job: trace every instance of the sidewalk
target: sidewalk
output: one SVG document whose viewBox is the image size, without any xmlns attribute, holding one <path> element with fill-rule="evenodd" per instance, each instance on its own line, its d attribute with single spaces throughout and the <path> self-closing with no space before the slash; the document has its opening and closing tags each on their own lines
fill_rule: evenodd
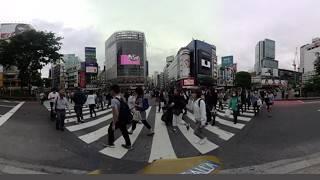
<svg viewBox="0 0 320 180">
<path fill-rule="evenodd" d="M 299 158 L 292 159 L 282 160 L 277 161 L 255 166 L 243 167 L 245 168 L 232 169 L 224 170 L 220 171 L 220 174 L 320 174 L 320 153 L 316 153 L 311 155 Z"/>
</svg>

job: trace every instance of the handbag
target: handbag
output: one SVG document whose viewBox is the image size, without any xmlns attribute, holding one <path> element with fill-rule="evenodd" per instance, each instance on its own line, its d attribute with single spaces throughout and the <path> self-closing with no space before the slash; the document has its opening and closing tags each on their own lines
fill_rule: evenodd
<svg viewBox="0 0 320 180">
<path fill-rule="evenodd" d="M 133 114 L 133 121 L 136 122 L 140 122 L 142 120 L 141 113 L 138 111 L 134 111 Z"/>
<path fill-rule="evenodd" d="M 231 115 L 231 110 L 229 109 L 228 108 L 225 112 L 225 117 L 230 117 Z"/>
</svg>

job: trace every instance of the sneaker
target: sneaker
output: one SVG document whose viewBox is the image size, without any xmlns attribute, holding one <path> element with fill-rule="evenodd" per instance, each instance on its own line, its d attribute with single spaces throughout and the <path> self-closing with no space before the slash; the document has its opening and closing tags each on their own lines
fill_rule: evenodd
<svg viewBox="0 0 320 180">
<path fill-rule="evenodd" d="M 85 123 L 82 119 L 80 122 L 81 123 Z"/>
<path fill-rule="evenodd" d="M 190 129 L 190 124 L 186 124 L 187 131 L 191 130 Z"/>
<path fill-rule="evenodd" d="M 153 130 L 152 130 L 146 135 L 149 136 L 153 136 L 155 134 Z"/>
<path fill-rule="evenodd" d="M 122 147 L 128 150 L 132 150 L 133 149 L 131 145 L 130 146 L 123 144 Z"/>
<path fill-rule="evenodd" d="M 175 128 L 174 128 L 171 130 L 175 133 L 177 133 L 177 129 Z"/>
<path fill-rule="evenodd" d="M 128 132 L 129 135 L 132 135 L 133 133 L 132 129 L 131 131 Z"/>
<path fill-rule="evenodd" d="M 111 145 L 107 144 L 103 144 L 104 147 L 109 148 L 115 148 L 115 145 L 113 144 Z"/>
</svg>

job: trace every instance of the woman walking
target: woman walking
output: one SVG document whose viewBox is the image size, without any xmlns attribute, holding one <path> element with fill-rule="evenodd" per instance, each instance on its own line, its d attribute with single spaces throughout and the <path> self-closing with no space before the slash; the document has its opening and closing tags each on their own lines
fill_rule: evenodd
<svg viewBox="0 0 320 180">
<path fill-rule="evenodd" d="M 235 124 L 237 124 L 237 120 L 239 111 L 238 107 L 239 103 L 239 98 L 235 92 L 233 92 L 232 95 L 232 97 L 229 103 L 229 109 L 233 111 L 234 123 Z"/>
<path fill-rule="evenodd" d="M 142 88 L 137 88 L 136 91 L 137 99 L 136 97 L 135 105 L 135 109 L 139 114 L 140 112 L 141 120 L 141 121 L 145 127 L 149 130 L 148 136 L 153 136 L 154 134 L 154 132 L 151 126 L 147 121 L 147 117 L 146 110 L 149 108 L 145 107 L 144 108 L 145 104 L 144 100 L 145 101 L 146 100 L 144 96 L 144 92 Z M 129 133 L 129 134 L 133 134 L 133 133 L 136 128 L 137 122 L 134 121 L 132 124 L 132 129 Z"/>
</svg>

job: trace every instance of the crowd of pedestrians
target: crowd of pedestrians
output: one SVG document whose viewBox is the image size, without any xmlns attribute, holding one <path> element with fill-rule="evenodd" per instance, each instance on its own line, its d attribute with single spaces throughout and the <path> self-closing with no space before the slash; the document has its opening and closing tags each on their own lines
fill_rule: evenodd
<svg viewBox="0 0 320 180">
<path fill-rule="evenodd" d="M 182 127 L 190 131 L 190 124 L 185 121 L 187 113 L 192 113 L 195 119 L 195 123 L 194 134 L 201 140 L 197 143 L 201 145 L 206 143 L 207 139 L 204 134 L 204 128 L 209 125 L 216 126 L 216 117 L 219 112 L 224 112 L 227 117 L 233 119 L 234 124 L 238 124 L 238 116 L 252 109 L 255 115 L 259 115 L 264 104 L 266 105 L 268 116 L 271 117 L 271 113 L 272 107 L 275 97 L 272 90 L 267 91 L 263 90 L 231 89 L 227 90 L 211 88 L 188 90 L 175 88 L 168 90 L 154 90 L 150 92 L 151 97 L 155 98 L 158 113 L 163 112 L 161 119 L 174 133 L 178 133 L 178 129 Z M 108 141 L 104 146 L 111 148 L 115 147 L 114 141 L 115 141 L 114 133 L 119 128 L 125 141 L 122 147 L 131 150 L 132 146 L 130 139 L 130 135 L 134 134 L 137 124 L 142 124 L 148 131 L 148 136 L 154 136 L 154 130 L 148 121 L 147 112 L 150 106 L 149 101 L 149 97 L 145 96 L 147 92 L 141 87 L 138 87 L 134 90 L 121 91 L 119 86 L 115 85 L 111 87 L 110 93 L 99 91 L 93 91 L 85 92 L 78 88 L 74 91 L 58 91 L 54 89 L 48 96 L 51 109 L 50 115 L 52 120 L 56 120 L 56 129 L 63 131 L 67 109 L 70 113 L 70 104 L 74 104 L 74 109 L 77 119 L 77 123 L 86 123 L 83 114 L 83 106 L 89 107 L 90 113 L 90 117 L 93 118 L 97 116 L 96 109 L 112 109 L 113 118 L 108 130 Z"/>
</svg>

